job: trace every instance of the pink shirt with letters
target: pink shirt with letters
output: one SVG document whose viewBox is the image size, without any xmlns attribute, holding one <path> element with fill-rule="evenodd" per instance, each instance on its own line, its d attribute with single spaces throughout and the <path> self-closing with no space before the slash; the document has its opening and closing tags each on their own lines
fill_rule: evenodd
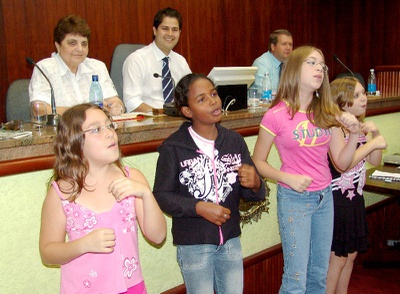
<svg viewBox="0 0 400 294">
<path fill-rule="evenodd" d="M 297 112 L 292 120 L 286 103 L 282 101 L 266 112 L 260 124 L 261 127 L 275 137 L 274 142 L 280 155 L 282 163 L 280 170 L 288 173 L 295 174 L 307 175 L 314 179 L 306 191 L 315 191 L 323 189 L 330 185 L 331 179 L 331 175 L 328 163 L 328 154 L 332 129 L 322 129 L 317 127 L 308 120 L 306 113 L 301 111 Z M 289 188 L 286 184 L 280 183 L 281 185 Z"/>
<path fill-rule="evenodd" d="M 68 242 L 80 238 L 85 235 L 98 228 L 113 228 L 116 236 L 116 244 L 112 253 L 87 253 L 61 266 L 61 293 L 119 293 L 127 291 L 127 289 L 143 281 L 139 259 L 137 233 L 137 223 L 134 205 L 135 197 L 128 197 L 119 202 L 116 202 L 110 211 L 100 213 L 96 213 L 85 207 L 76 203 L 64 200 L 56 182 L 51 183 L 61 198 L 63 207 L 66 217 L 66 231 L 68 235 Z"/>
</svg>

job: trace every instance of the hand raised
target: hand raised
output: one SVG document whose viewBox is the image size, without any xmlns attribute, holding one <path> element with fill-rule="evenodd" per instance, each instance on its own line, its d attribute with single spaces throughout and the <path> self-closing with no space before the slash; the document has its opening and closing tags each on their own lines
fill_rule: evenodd
<svg viewBox="0 0 400 294">
<path fill-rule="evenodd" d="M 260 179 L 254 167 L 250 165 L 246 164 L 244 164 L 238 168 L 238 173 L 240 184 L 244 187 L 252 189 L 258 189 L 260 186 Z"/>
<path fill-rule="evenodd" d="M 122 178 L 117 179 L 112 182 L 111 183 L 109 187 L 109 191 L 113 194 L 117 201 L 120 201 L 128 196 L 145 197 L 147 194 L 152 193 L 149 187 L 141 182 L 133 180 L 133 179 L 125 177 L 120 177 Z"/>
<path fill-rule="evenodd" d="M 379 131 L 375 124 L 371 121 L 368 121 L 360 124 L 361 130 L 364 134 L 366 134 L 371 133 L 372 137 L 379 135 Z"/>
<path fill-rule="evenodd" d="M 360 129 L 360 124 L 358 120 L 353 114 L 346 112 L 342 112 L 341 114 L 336 116 L 336 120 L 345 128 L 351 133 L 354 134 L 358 134 Z"/>
</svg>

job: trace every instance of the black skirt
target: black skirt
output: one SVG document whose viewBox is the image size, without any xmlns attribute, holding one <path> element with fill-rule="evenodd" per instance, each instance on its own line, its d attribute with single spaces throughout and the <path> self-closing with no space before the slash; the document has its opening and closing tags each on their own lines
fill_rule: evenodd
<svg viewBox="0 0 400 294">
<path fill-rule="evenodd" d="M 356 189 L 352 190 L 346 190 L 343 195 L 340 190 L 334 191 L 333 195 L 334 203 L 334 228 L 332 245 L 331 250 L 334 251 L 336 256 L 342 256 L 347 257 L 348 253 L 361 252 L 365 251 L 367 249 L 368 241 L 368 231 L 366 219 L 366 214 L 364 198 L 363 196 L 357 193 Z"/>
</svg>

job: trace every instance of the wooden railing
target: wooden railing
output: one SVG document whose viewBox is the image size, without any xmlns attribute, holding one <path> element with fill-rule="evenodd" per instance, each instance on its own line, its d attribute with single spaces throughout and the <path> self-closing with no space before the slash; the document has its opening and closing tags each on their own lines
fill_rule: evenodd
<svg viewBox="0 0 400 294">
<path fill-rule="evenodd" d="M 381 93 L 382 98 L 391 97 L 400 97 L 400 65 L 382 65 L 375 67 L 376 78 L 377 88 Z"/>
</svg>

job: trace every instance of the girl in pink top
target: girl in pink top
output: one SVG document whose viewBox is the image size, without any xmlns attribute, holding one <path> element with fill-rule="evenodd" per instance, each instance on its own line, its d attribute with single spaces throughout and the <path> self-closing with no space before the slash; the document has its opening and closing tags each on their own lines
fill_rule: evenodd
<svg viewBox="0 0 400 294">
<path fill-rule="evenodd" d="M 325 294 L 326 281 L 333 227 L 333 205 L 331 183 L 331 176 L 328 163 L 328 151 L 338 168 L 344 170 L 351 164 L 356 149 L 360 122 L 350 113 L 340 112 L 332 100 L 327 73 L 328 69 L 324 62 L 323 54 L 319 49 L 309 46 L 303 46 L 294 50 L 285 62 L 276 98 L 263 118 L 254 151 L 253 160 L 262 176 L 277 181 L 278 220 L 284 258 L 284 271 L 280 293 L 302 293 Z M 266 160 L 274 142 L 279 153 L 282 163 L 280 170 L 270 165 Z M 345 143 L 339 125 L 349 130 L 349 141 Z"/>
<path fill-rule="evenodd" d="M 163 214 L 155 200 L 147 181 L 139 170 L 131 168 L 123 168 L 120 161 L 120 153 L 116 131 L 116 125 L 102 109 L 92 104 L 81 104 L 68 109 L 60 120 L 54 149 L 56 157 L 52 184 L 43 203 L 39 248 L 43 263 L 47 265 L 61 265 L 61 293 L 146 293 L 139 260 L 137 234 L 137 221 L 146 238 L 155 243 L 162 243 L 166 234 L 166 223 Z"/>
</svg>

